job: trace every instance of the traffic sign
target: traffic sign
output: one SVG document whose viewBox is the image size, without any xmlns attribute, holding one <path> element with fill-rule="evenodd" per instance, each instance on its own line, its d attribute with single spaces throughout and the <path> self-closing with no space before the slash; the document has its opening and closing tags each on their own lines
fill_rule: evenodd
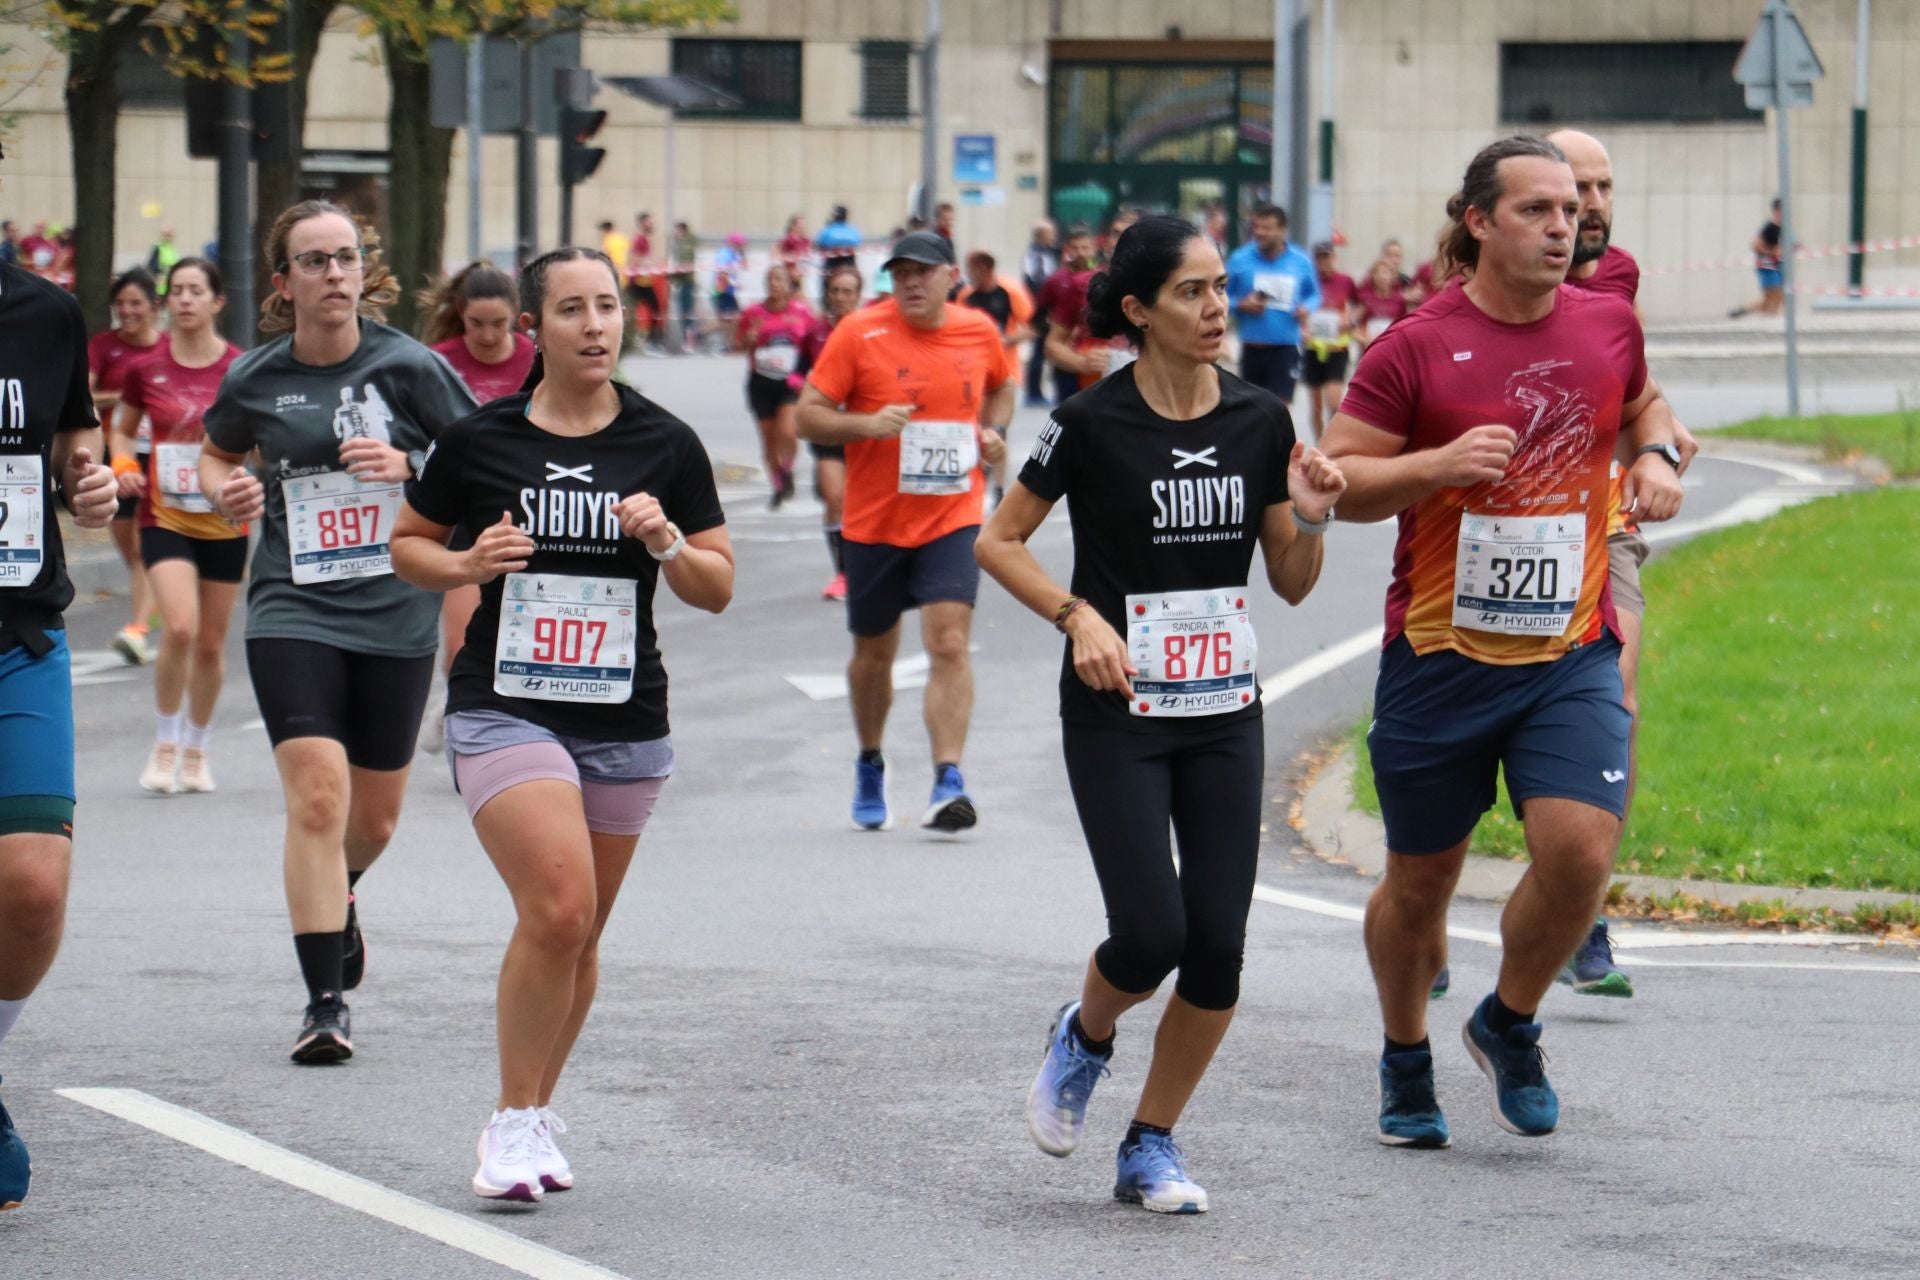
<svg viewBox="0 0 1920 1280">
<path fill-rule="evenodd" d="M 1742 50 L 1733 70 L 1734 79 L 1746 89 L 1746 106 L 1755 110 L 1812 104 L 1812 84 L 1824 77 L 1824 69 L 1795 13 L 1782 0 L 1771 0 Z"/>
</svg>

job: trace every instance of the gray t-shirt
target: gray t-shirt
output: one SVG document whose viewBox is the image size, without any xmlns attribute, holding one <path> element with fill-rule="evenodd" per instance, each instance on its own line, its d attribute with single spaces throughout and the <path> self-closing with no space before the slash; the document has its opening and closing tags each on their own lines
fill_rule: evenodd
<svg viewBox="0 0 1920 1280">
<path fill-rule="evenodd" d="M 259 453 L 255 465 L 267 492 L 262 533 L 251 567 L 247 638 L 298 638 L 357 652 L 396 657 L 419 657 L 436 651 L 439 596 L 418 590 L 391 574 L 297 585 L 292 579 L 284 481 L 343 469 L 338 448 L 349 435 L 368 435 L 405 452 L 426 449 L 440 430 L 477 407 L 469 389 L 443 358 L 394 328 L 362 318 L 359 345 L 349 359 L 331 366 L 311 366 L 292 357 L 290 336 L 283 336 L 240 357 L 227 373 L 217 399 L 204 415 L 205 434 L 217 448 L 236 454 Z"/>
</svg>

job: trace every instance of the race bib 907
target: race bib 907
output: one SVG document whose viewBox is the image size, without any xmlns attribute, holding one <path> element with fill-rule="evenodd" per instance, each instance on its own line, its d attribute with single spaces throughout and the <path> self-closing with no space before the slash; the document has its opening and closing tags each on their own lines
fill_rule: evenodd
<svg viewBox="0 0 1920 1280">
<path fill-rule="evenodd" d="M 638 587 L 634 580 L 522 572 L 508 575 L 503 585 L 494 667 L 494 690 L 505 696 L 535 700 L 606 704 L 626 702 L 631 696 L 636 643 L 635 611 Z"/>
</svg>

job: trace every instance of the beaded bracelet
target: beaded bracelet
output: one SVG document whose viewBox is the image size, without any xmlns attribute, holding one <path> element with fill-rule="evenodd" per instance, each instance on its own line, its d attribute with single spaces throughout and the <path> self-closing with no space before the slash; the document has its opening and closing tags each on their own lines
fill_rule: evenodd
<svg viewBox="0 0 1920 1280">
<path fill-rule="evenodd" d="M 1076 596 L 1070 596 L 1060 607 L 1056 612 L 1054 619 L 1054 626 L 1064 634 L 1066 621 L 1075 611 L 1087 605 L 1087 601 L 1083 598 Z"/>
</svg>

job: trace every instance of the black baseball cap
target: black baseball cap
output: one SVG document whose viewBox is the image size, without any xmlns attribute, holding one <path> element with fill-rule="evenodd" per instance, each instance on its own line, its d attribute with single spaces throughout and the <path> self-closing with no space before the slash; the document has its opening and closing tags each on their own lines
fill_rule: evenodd
<svg viewBox="0 0 1920 1280">
<path fill-rule="evenodd" d="M 884 266 L 890 270 L 896 261 L 910 261 L 931 266 L 956 266 L 952 245 L 943 237 L 929 230 L 919 230 L 907 233 L 896 242 Z"/>
</svg>

